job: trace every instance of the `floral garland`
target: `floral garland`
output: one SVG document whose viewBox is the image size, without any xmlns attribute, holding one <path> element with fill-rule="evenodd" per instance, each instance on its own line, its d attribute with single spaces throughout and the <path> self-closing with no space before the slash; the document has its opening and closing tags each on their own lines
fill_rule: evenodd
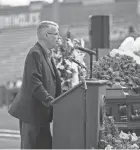
<svg viewBox="0 0 140 150">
<path fill-rule="evenodd" d="M 80 52 L 79 50 L 73 48 L 75 44 L 79 44 L 78 41 L 79 40 L 73 40 L 69 39 L 62 45 L 57 47 L 57 48 L 54 53 L 53 57 L 55 61 L 56 66 L 60 75 L 62 87 L 62 89 L 64 92 L 70 89 L 76 85 L 80 82 L 82 78 L 85 78 L 86 74 L 86 66 L 84 60 L 84 58 L 85 54 Z M 76 60 L 80 65 L 76 64 L 78 63 L 73 62 L 73 60 Z"/>
</svg>

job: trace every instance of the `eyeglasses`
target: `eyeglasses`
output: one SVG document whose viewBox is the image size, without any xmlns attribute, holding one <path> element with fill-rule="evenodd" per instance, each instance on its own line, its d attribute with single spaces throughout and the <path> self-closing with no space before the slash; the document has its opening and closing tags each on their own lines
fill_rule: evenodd
<svg viewBox="0 0 140 150">
<path fill-rule="evenodd" d="M 51 33 L 47 32 L 47 34 L 54 35 L 58 35 L 59 37 L 59 33 Z"/>
</svg>

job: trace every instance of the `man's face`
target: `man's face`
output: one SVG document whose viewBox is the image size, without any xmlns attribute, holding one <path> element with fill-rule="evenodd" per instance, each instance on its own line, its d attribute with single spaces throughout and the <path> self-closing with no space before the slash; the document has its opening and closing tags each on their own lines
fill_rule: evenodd
<svg viewBox="0 0 140 150">
<path fill-rule="evenodd" d="M 57 46 L 59 38 L 60 38 L 59 33 L 59 31 L 57 27 L 56 26 L 52 26 L 51 28 L 46 30 L 47 42 L 48 46 L 51 48 L 55 48 Z"/>
</svg>

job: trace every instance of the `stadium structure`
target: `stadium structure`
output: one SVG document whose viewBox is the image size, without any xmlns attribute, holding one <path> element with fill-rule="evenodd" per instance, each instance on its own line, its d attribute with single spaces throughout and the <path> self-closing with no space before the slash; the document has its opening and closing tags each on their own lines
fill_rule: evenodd
<svg viewBox="0 0 140 150">
<path fill-rule="evenodd" d="M 63 37 L 69 28 L 74 37 L 78 38 L 82 38 L 88 41 L 89 27 L 89 15 L 110 15 L 110 44 L 111 42 L 110 48 L 116 48 L 121 42 L 128 34 L 128 30 L 130 26 L 133 26 L 137 33 L 139 33 L 140 16 L 140 8 L 139 1 L 135 0 L 65 0 L 61 3 L 54 0 L 54 3 L 50 4 L 43 1 L 36 1 L 32 2 L 27 6 L 9 7 L 11 6 L 1 6 L 0 9 L 0 61 L 1 59 L 0 68 L 0 85 L 4 84 L 10 80 L 15 80 L 20 77 L 22 77 L 23 68 L 24 66 L 24 62 L 26 55 L 30 48 L 36 41 L 36 27 L 39 22 L 43 20 L 54 20 L 60 24 L 60 31 Z"/>
</svg>

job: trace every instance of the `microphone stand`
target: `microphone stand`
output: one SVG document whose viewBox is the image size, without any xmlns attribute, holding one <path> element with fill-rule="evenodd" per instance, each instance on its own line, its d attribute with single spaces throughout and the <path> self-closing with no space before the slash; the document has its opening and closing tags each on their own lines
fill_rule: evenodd
<svg viewBox="0 0 140 150">
<path fill-rule="evenodd" d="M 93 60 L 93 55 L 90 55 L 90 79 L 92 79 L 92 72 Z"/>
<path fill-rule="evenodd" d="M 90 57 L 90 79 L 92 79 L 93 56 L 94 54 L 91 53 L 88 53 Z M 96 55 L 96 54 L 95 55 Z"/>
<path fill-rule="evenodd" d="M 81 87 L 83 90 L 83 132 L 84 130 L 83 137 L 84 137 L 83 141 L 84 149 L 87 149 L 87 143 L 86 139 L 87 131 L 87 85 L 85 80 L 83 77 L 82 81 L 82 85 Z M 90 58 L 90 79 L 92 79 L 92 73 L 93 59 L 93 55 L 97 55 L 95 54 L 97 53 L 90 50 L 85 49 L 85 50 L 82 48 L 78 47 L 79 50 L 84 51 L 89 54 Z M 79 65 L 79 66 L 83 67 L 79 62 L 71 58 L 71 60 Z"/>
<path fill-rule="evenodd" d="M 98 54 L 98 49 L 95 50 L 97 51 L 93 51 L 89 49 L 80 47 L 81 46 L 76 46 L 74 47 L 89 54 L 90 58 L 90 79 L 92 79 L 92 73 L 93 59 L 93 55 L 99 55 Z M 96 57 L 96 61 L 98 59 L 97 56 Z"/>
</svg>

